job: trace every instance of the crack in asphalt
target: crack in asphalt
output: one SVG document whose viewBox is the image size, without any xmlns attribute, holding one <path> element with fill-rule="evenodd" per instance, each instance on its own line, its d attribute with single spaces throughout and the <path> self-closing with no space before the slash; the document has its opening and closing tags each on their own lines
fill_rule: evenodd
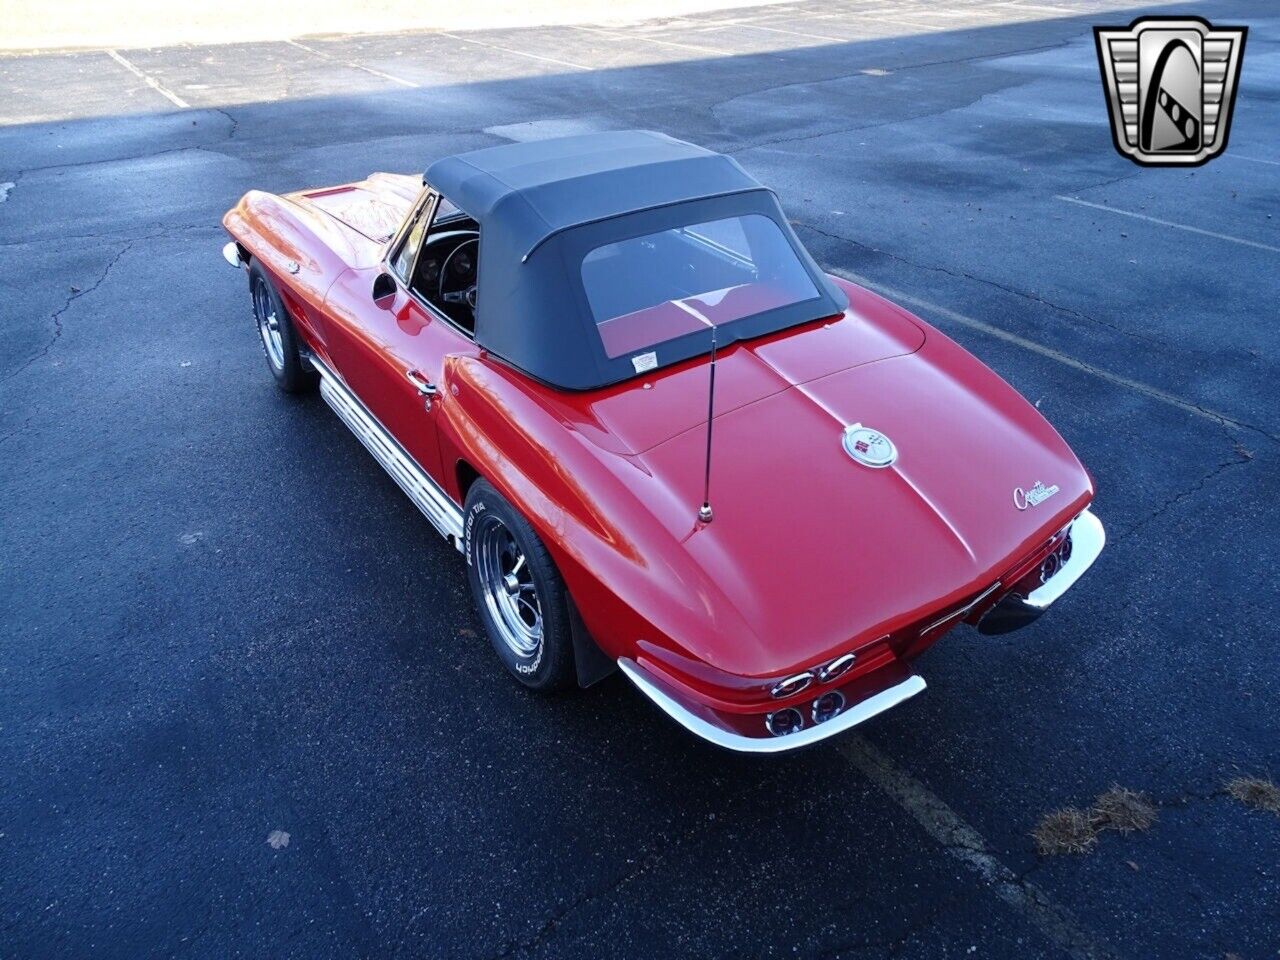
<svg viewBox="0 0 1280 960">
<path fill-rule="evenodd" d="M 914 937 L 928 929 L 947 911 L 975 899 L 980 891 L 978 887 L 970 887 L 960 892 L 954 893 L 936 902 L 927 910 L 906 924 L 897 935 L 844 944 L 816 955 L 816 960 L 835 960 L 873 950 L 885 950 L 889 957 L 898 957 Z M 851 904 L 856 907 L 866 898 L 859 898 Z"/>
<path fill-rule="evenodd" d="M 747 143 L 743 146 L 727 152 L 732 155 L 756 149 L 888 126 L 940 115 L 967 107 L 989 95 L 983 92 L 973 100 L 961 104 L 945 105 L 916 114 L 818 132 Z M 708 111 L 711 117 L 724 129 L 724 124 L 717 111 L 726 104 L 795 87 L 817 87 L 822 85 L 860 79 L 875 82 L 881 78 L 865 74 L 862 67 L 849 73 L 818 79 L 792 81 L 742 93 L 711 105 Z M 893 67 L 890 76 L 931 67 L 986 61 L 1063 48 L 1075 41 L 1073 36 L 1062 41 L 998 53 L 988 53 L 950 59 L 930 61 Z"/>
<path fill-rule="evenodd" d="M 1187 790 L 1173 797 L 1162 799 L 1153 797 L 1151 801 L 1157 808 L 1184 808 L 1195 802 L 1206 802 L 1230 797 L 1224 788 L 1217 788 L 1204 793 Z"/>
<path fill-rule="evenodd" d="M 1053 359 L 1060 363 L 1210 420 L 1224 428 L 1230 426 L 1253 432 L 1273 443 L 1280 444 L 1280 434 L 1273 434 L 1259 426 L 1216 411 L 1194 400 L 1184 398 L 1148 384 L 1125 377 L 993 324 L 971 318 L 846 269 L 832 266 L 831 271 L 837 275 L 867 287 L 891 299 L 940 314 L 957 323 Z M 935 270 L 962 279 L 944 268 L 929 267 L 810 225 L 801 221 L 791 221 L 800 227 L 837 241 L 879 253 L 918 269 Z M 1045 305 L 1069 314 L 1071 310 L 1044 300 Z M 970 277 L 975 282 L 992 283 L 981 278 Z"/>
<path fill-rule="evenodd" d="M 231 125 L 226 137 L 229 140 L 234 139 L 238 130 L 239 121 L 229 112 L 225 109 L 220 107 L 213 107 L 208 109 L 210 109 L 226 118 Z"/>
<path fill-rule="evenodd" d="M 507 941 L 490 960 L 507 960 L 512 957 L 528 954 L 553 937 L 566 919 L 584 907 L 600 899 L 610 897 L 628 884 L 660 865 L 673 850 L 696 839 L 700 839 L 730 819 L 729 814 L 752 799 L 761 786 L 768 786 L 767 782 L 744 791 L 730 802 L 720 805 L 711 824 L 699 820 L 662 844 L 638 857 L 630 868 L 600 888 L 584 892 L 551 912 L 533 932 L 523 938 Z M 393 957 L 399 956 L 414 925 L 431 908 L 429 904 L 411 918 L 392 953 Z"/>
<path fill-rule="evenodd" d="M 180 147 L 173 147 L 160 150 L 116 157 L 107 157 L 90 160 L 51 164 L 26 168 L 18 172 L 18 177 L 29 173 L 41 173 L 50 171 L 128 162 L 138 160 L 144 160 L 182 152 L 197 151 L 218 152 L 208 145 L 189 145 Z"/>
<path fill-rule="evenodd" d="M 800 142 L 859 131 L 869 130 L 938 115 L 956 107 L 946 107 L 938 110 L 929 110 L 908 116 L 859 124 L 811 133 L 754 142 L 745 142 L 743 146 L 724 152 L 731 156 L 759 149 L 763 149 L 774 146 Z"/>
<path fill-rule="evenodd" d="M 917 269 L 940 273 L 962 280 L 967 280 L 990 286 L 1015 296 L 1032 301 L 1064 314 L 1111 330 L 1121 335 L 1163 347 L 1172 346 L 1167 340 L 1127 330 L 1113 323 L 1095 317 L 1070 307 L 1055 303 L 1038 295 L 980 276 L 938 265 L 925 264 L 838 233 L 833 232 L 803 220 L 792 220 L 796 225 L 838 242 L 843 242 L 886 257 Z"/>
<path fill-rule="evenodd" d="M 1085 185 L 1074 188 L 1074 192 L 1078 193 L 1088 190 L 1100 189 L 1104 187 L 1112 185 L 1116 183 L 1132 179 L 1140 175 L 1144 171 L 1140 169 L 1138 171 L 1116 176 L 1097 183 Z"/>
<path fill-rule="evenodd" d="M 1114 538 L 1113 542 L 1117 544 L 1126 540 L 1167 513 L 1179 504 L 1201 492 L 1207 484 L 1233 467 L 1245 465 L 1254 460 L 1254 455 L 1232 438 L 1235 457 L 1221 462 L 1186 489 L 1167 499 L 1151 513 L 1136 522 L 1128 529 Z"/>
<path fill-rule="evenodd" d="M 72 286 L 62 305 L 51 314 L 49 318 L 53 326 L 52 335 L 41 350 L 24 361 L 11 372 L 0 378 L 0 383 L 6 383 L 18 376 L 36 362 L 46 356 L 61 337 L 63 332 L 62 317 L 76 301 L 96 290 L 107 278 L 117 263 L 136 243 L 155 238 L 162 234 L 152 234 L 126 241 L 111 259 L 107 263 L 98 276 L 89 286 L 82 288 Z M 11 434 L 2 439 L 8 439 Z"/>
<path fill-rule="evenodd" d="M 158 223 L 155 232 L 129 237 L 123 237 L 113 233 L 67 236 L 28 241 L 0 243 L 0 248 L 47 243 L 62 243 L 69 239 L 108 239 L 120 241 L 123 246 L 108 263 L 96 281 L 90 286 L 70 293 L 61 307 L 49 317 L 54 326 L 53 334 L 42 350 L 25 361 L 17 368 L 0 378 L 0 384 L 6 383 L 17 376 L 41 358 L 46 357 L 63 332 L 62 318 L 74 302 L 94 290 L 103 283 L 116 264 L 134 245 L 148 240 L 159 239 L 179 233 L 197 231 L 220 232 L 222 228 L 201 222 L 193 224 L 176 225 L 161 229 Z M 27 429 L 35 418 L 29 415 L 20 425 L 0 436 L 0 446 Z"/>
<path fill-rule="evenodd" d="M 15 186 L 25 174 L 83 167 L 91 167 L 103 164 L 119 163 L 149 159 L 176 153 L 204 150 L 217 153 L 211 143 L 168 148 L 116 157 L 106 157 L 88 160 L 42 165 L 21 169 L 15 174 L 13 186 Z M 234 139 L 238 130 L 239 121 L 224 108 L 215 107 L 197 108 L 194 112 L 217 113 L 230 122 L 230 128 L 222 139 L 229 140 Z"/>
<path fill-rule="evenodd" d="M 991 851 L 982 836 L 938 797 L 871 744 L 865 737 L 855 733 L 847 737 L 835 748 L 859 771 L 910 815 L 941 848 L 975 873 L 996 897 L 1031 922 L 1048 941 L 1073 960 L 1100 960 L 1114 956 L 1110 950 L 1093 939 L 1076 921 L 1069 911 L 1056 903 L 1042 890 L 1025 879 L 1028 871 L 1016 875 Z"/>
<path fill-rule="evenodd" d="M 149 225 L 148 229 L 159 232 L 133 236 L 127 231 L 106 231 L 99 233 L 67 234 L 23 240 L 0 241 L 0 249 L 14 247 L 35 246 L 47 244 L 62 244 L 71 240 L 99 240 L 125 242 L 137 242 L 189 232 L 207 231 L 213 233 L 220 233 L 224 230 L 219 224 L 202 221 L 192 223 L 168 225 L 157 223 Z"/>
<path fill-rule="evenodd" d="M 565 918 L 592 901 L 611 895 L 633 880 L 661 862 L 663 855 L 659 852 L 652 852 L 638 859 L 636 868 L 625 873 L 602 889 L 582 894 L 551 914 L 532 935 L 521 940 L 509 942 L 501 951 L 494 955 L 493 960 L 500 960 L 532 951 L 543 942 L 552 937 Z"/>
</svg>

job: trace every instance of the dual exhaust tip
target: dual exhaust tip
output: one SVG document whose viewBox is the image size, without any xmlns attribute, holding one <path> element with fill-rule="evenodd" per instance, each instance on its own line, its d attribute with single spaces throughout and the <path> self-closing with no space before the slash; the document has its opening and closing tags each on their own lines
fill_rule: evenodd
<svg viewBox="0 0 1280 960">
<path fill-rule="evenodd" d="M 1039 577 L 1042 584 L 1052 578 L 1070 559 L 1072 552 L 1072 542 L 1069 532 L 1061 545 L 1044 559 L 1041 564 Z"/>
<path fill-rule="evenodd" d="M 850 652 L 838 657 L 826 664 L 791 676 L 774 684 L 770 689 L 770 695 L 776 699 L 791 697 L 800 693 L 816 683 L 828 683 L 847 673 L 856 661 L 856 653 Z M 785 736 L 802 730 L 806 724 L 806 716 L 797 707 L 788 707 L 765 715 L 765 726 L 772 736 Z M 812 701 L 809 712 L 809 721 L 816 725 L 835 717 L 844 709 L 846 701 L 839 691 L 828 691 Z"/>
<path fill-rule="evenodd" d="M 797 707 L 789 707 L 768 714 L 765 719 L 765 725 L 770 734 L 776 737 L 784 736 L 798 732 L 806 726 L 806 717 Z M 815 725 L 828 721 L 838 715 L 846 705 L 845 697 L 838 691 L 827 691 L 812 702 L 809 713 L 809 720 Z"/>
</svg>

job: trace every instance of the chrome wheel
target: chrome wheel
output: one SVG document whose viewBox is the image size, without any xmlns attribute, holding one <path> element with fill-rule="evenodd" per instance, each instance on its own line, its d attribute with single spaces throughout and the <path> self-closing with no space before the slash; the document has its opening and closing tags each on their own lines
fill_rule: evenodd
<svg viewBox="0 0 1280 960">
<path fill-rule="evenodd" d="M 535 657 L 543 641 L 543 622 L 541 604 L 527 559 L 507 526 L 495 514 L 489 513 L 479 519 L 474 534 L 473 554 L 485 604 L 491 619 L 503 641 L 519 658 L 526 659 Z"/>
<path fill-rule="evenodd" d="M 265 282 L 260 280 L 254 285 L 253 296 L 254 313 L 270 364 L 278 371 L 284 369 L 284 348 L 280 326 L 280 319 L 277 314 L 273 300 Z"/>
</svg>

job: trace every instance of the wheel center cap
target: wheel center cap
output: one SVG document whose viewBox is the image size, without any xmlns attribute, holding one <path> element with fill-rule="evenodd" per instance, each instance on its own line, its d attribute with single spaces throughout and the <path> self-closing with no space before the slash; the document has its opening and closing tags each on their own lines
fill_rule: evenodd
<svg viewBox="0 0 1280 960">
<path fill-rule="evenodd" d="M 517 577 L 513 574 L 508 573 L 503 578 L 504 586 L 508 595 L 513 596 L 519 591 L 519 582 Z"/>
</svg>

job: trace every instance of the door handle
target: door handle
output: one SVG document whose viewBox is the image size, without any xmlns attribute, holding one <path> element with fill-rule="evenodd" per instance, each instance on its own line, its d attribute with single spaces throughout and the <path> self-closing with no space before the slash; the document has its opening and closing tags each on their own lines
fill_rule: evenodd
<svg viewBox="0 0 1280 960">
<path fill-rule="evenodd" d="M 420 396 L 427 397 L 434 396 L 437 392 L 436 386 L 429 381 L 423 374 L 416 370 L 410 370 L 405 374 L 408 381 L 415 386 Z"/>
<path fill-rule="evenodd" d="M 430 412 L 432 408 L 433 397 L 437 394 L 437 388 L 420 372 L 416 370 L 408 370 L 405 377 L 416 389 L 419 396 L 423 398 L 425 411 Z"/>
</svg>

